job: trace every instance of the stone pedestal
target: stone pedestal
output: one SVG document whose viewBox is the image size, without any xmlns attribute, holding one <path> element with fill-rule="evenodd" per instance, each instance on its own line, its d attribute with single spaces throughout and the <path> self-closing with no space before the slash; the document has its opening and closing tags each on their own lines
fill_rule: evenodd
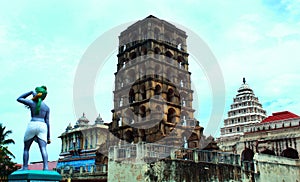
<svg viewBox="0 0 300 182">
<path fill-rule="evenodd" d="M 11 182 L 49 182 L 49 181 L 53 182 L 57 182 L 61 180 L 62 179 L 61 175 L 57 172 L 56 171 L 44 170 L 20 170 L 13 172 L 10 176 L 9 174 L 8 181 Z"/>
</svg>

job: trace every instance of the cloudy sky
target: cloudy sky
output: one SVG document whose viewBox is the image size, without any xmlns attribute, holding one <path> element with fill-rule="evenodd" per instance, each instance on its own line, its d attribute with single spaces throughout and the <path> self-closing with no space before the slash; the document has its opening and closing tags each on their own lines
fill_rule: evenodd
<svg viewBox="0 0 300 182">
<path fill-rule="evenodd" d="M 48 87 L 49 92 L 46 102 L 51 107 L 51 134 L 52 144 L 48 146 L 49 160 L 57 160 L 60 150 L 61 142 L 57 137 L 63 132 L 69 123 L 74 124 L 79 116 L 75 115 L 73 100 L 73 88 L 76 71 L 83 55 L 94 41 L 115 27 L 125 23 L 132 22 L 142 19 L 151 14 L 157 17 L 180 25 L 194 32 L 206 43 L 215 57 L 221 69 L 225 85 L 225 96 L 224 117 L 244 77 L 259 99 L 269 116 L 273 112 L 287 110 L 300 115 L 299 92 L 300 88 L 299 84 L 300 76 L 299 71 L 300 51 L 300 0 L 251 0 L 237 1 L 233 0 L 223 1 L 212 0 L 208 1 L 195 0 L 179 1 L 170 0 L 160 1 L 147 0 L 133 1 L 84 1 L 80 2 L 70 1 L 61 2 L 53 0 L 45 2 L 35 1 L 2 2 L 0 9 L 0 59 L 1 63 L 0 82 L 1 86 L 0 95 L 1 100 L 0 121 L 14 133 L 10 136 L 17 143 L 9 148 L 16 156 L 15 162 L 22 163 L 23 136 L 30 117 L 28 110 L 22 105 L 16 102 L 16 98 L 24 92 L 32 90 L 37 86 L 44 85 Z M 111 120 L 113 80 L 116 69 L 116 45 L 114 50 L 108 51 L 106 60 L 99 60 L 105 64 L 98 69 L 94 87 L 95 107 L 107 123 Z M 211 85 L 204 68 L 194 63 L 192 52 L 190 57 L 193 86 L 196 94 L 194 106 L 197 111 L 195 117 L 199 120 L 201 125 L 205 127 L 214 111 L 212 104 L 213 99 Z M 41 157 L 37 146 L 34 142 L 29 161 L 40 161 Z M 205 133 L 218 136 L 222 121 L 215 124 L 215 130 Z M 84 112 L 92 124 L 97 114 L 91 114 L 88 107 Z"/>
</svg>

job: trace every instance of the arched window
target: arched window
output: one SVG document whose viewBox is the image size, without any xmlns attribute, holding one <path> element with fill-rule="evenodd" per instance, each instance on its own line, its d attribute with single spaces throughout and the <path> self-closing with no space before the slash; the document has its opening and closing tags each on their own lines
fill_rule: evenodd
<svg viewBox="0 0 300 182">
<path fill-rule="evenodd" d="M 146 90 L 144 85 L 141 85 L 140 88 L 140 93 L 142 97 L 142 100 L 146 99 Z"/>
<path fill-rule="evenodd" d="M 186 137 L 185 135 L 183 139 L 184 141 L 184 148 L 188 148 L 188 142 Z"/>
<path fill-rule="evenodd" d="M 88 139 L 86 137 L 85 141 L 85 145 L 84 148 L 87 149 L 88 147 Z"/>
<path fill-rule="evenodd" d="M 155 58 L 158 58 L 161 52 L 160 48 L 156 47 L 154 49 L 154 54 Z"/>
<path fill-rule="evenodd" d="M 171 58 L 173 57 L 173 54 L 169 51 L 168 50 L 165 54 L 166 57 Z"/>
<path fill-rule="evenodd" d="M 93 148 L 93 135 L 91 135 L 90 138 L 90 148 Z"/>
<path fill-rule="evenodd" d="M 133 103 L 135 101 L 135 97 L 134 90 L 132 89 L 130 89 L 129 94 L 129 103 Z"/>
<path fill-rule="evenodd" d="M 176 117 L 176 111 L 172 108 L 171 107 L 168 111 L 167 118 L 167 122 L 174 123 L 175 123 Z"/>
<path fill-rule="evenodd" d="M 131 52 L 129 56 L 131 60 L 136 58 L 137 57 L 137 53 L 135 52 Z"/>
<path fill-rule="evenodd" d="M 133 142 L 133 138 L 134 139 L 132 131 L 129 130 L 125 132 L 125 140 L 130 143 Z"/>
<path fill-rule="evenodd" d="M 289 148 L 285 149 L 283 152 L 282 150 L 281 156 L 293 159 L 299 159 L 299 156 L 298 151 L 292 148 Z"/>
<path fill-rule="evenodd" d="M 123 98 L 120 98 L 119 105 L 121 108 L 123 105 Z"/>
<path fill-rule="evenodd" d="M 187 123 L 188 113 L 184 111 L 182 112 L 181 113 L 181 120 L 182 126 L 187 126 Z"/>
<path fill-rule="evenodd" d="M 142 47 L 142 51 L 140 51 L 144 54 L 142 55 L 147 55 L 147 48 L 146 47 Z"/>
<path fill-rule="evenodd" d="M 167 101 L 170 102 L 172 102 L 172 100 L 174 96 L 174 91 L 171 87 L 170 89 L 168 89 L 167 97 Z"/>
<path fill-rule="evenodd" d="M 178 63 L 178 67 L 181 68 L 182 68 L 182 63 L 184 63 L 185 62 L 183 57 L 182 56 L 178 56 L 177 59 Z"/>
<path fill-rule="evenodd" d="M 124 118 L 120 117 L 118 119 L 118 126 L 121 127 L 122 125 L 123 119 Z"/>
<path fill-rule="evenodd" d="M 180 51 L 181 50 L 183 42 L 181 38 L 179 36 L 176 40 L 177 47 Z"/>
<path fill-rule="evenodd" d="M 146 117 L 146 107 L 145 106 L 141 106 L 140 109 L 140 115 L 142 118 Z"/>
<path fill-rule="evenodd" d="M 161 86 L 160 85 L 156 85 L 155 88 L 155 95 L 160 95 L 161 93 Z"/>
<path fill-rule="evenodd" d="M 181 50 L 181 44 L 180 42 L 177 46 L 177 49 Z"/>
</svg>

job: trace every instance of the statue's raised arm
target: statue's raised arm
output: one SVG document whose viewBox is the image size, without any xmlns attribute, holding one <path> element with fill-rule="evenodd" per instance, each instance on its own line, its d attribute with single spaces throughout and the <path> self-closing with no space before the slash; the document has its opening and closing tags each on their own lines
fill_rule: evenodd
<svg viewBox="0 0 300 182">
<path fill-rule="evenodd" d="M 30 91 L 25 93 L 18 97 L 17 101 L 24 104 L 30 109 L 31 113 L 31 120 L 28 124 L 24 137 L 24 142 L 23 165 L 23 169 L 26 170 L 28 169 L 29 150 L 32 143 L 35 140 L 39 145 L 43 160 L 44 170 L 48 170 L 48 157 L 46 149 L 46 145 L 50 143 L 50 129 L 49 118 L 50 110 L 48 106 L 43 102 L 47 95 L 47 89 L 44 85 L 40 87 L 36 87 L 34 91 Z M 31 95 L 34 97 L 31 100 L 26 98 Z"/>
</svg>

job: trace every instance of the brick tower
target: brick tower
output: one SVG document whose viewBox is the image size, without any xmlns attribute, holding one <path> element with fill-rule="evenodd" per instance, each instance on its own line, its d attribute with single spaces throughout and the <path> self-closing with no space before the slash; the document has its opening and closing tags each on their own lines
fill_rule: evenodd
<svg viewBox="0 0 300 182">
<path fill-rule="evenodd" d="M 187 37 L 186 33 L 167 22 L 151 15 L 146 18 L 135 23 L 122 32 L 119 37 L 119 45 L 117 70 L 115 74 L 115 81 L 113 119 L 109 126 L 110 131 L 116 136 L 130 143 L 136 143 L 140 142 L 153 143 L 153 142 L 170 145 L 184 145 L 191 148 L 198 148 L 203 129 L 194 118 L 194 109 L 192 108 L 193 94 L 191 87 L 190 73 L 188 70 L 188 56 L 186 42 Z"/>
</svg>

